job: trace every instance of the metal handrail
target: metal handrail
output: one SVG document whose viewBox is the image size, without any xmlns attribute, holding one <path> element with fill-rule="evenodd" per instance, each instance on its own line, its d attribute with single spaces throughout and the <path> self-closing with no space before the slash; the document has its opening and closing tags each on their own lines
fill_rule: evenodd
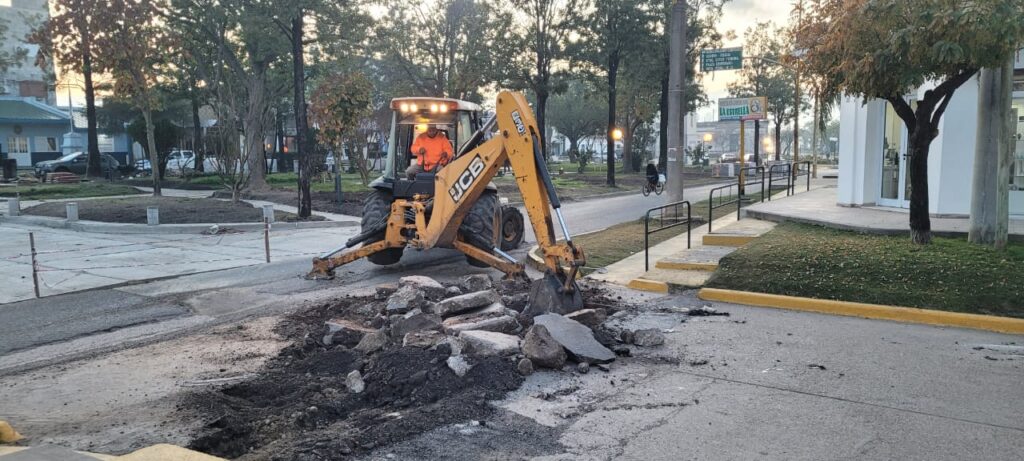
<svg viewBox="0 0 1024 461">
<path fill-rule="evenodd" d="M 737 219 L 740 219 L 740 211 L 742 202 L 739 187 L 739 182 L 716 187 L 710 190 L 708 204 L 709 208 L 708 215 L 709 234 L 712 230 L 713 216 L 713 210 L 719 208 L 725 207 L 735 203 L 737 206 Z M 736 189 L 735 195 L 730 194 L 729 197 L 734 197 L 733 199 L 726 201 L 723 191 L 734 189 Z M 718 194 L 718 203 L 715 202 L 715 197 L 716 191 Z"/>
<path fill-rule="evenodd" d="M 645 272 L 649 270 L 649 235 L 664 230 L 683 225 L 687 225 L 687 249 L 691 248 L 691 227 L 692 219 L 690 201 L 680 201 L 649 209 L 645 214 L 644 223 L 644 242 Z M 678 220 L 679 216 L 679 206 L 685 206 L 686 210 L 686 220 L 682 222 L 675 222 L 668 225 L 663 225 L 666 221 L 665 210 L 672 208 L 674 212 L 671 217 Z M 651 214 L 656 211 L 660 211 L 659 221 L 662 226 L 652 230 L 650 228 Z"/>
<path fill-rule="evenodd" d="M 792 173 L 792 165 L 787 163 L 783 164 L 777 164 L 769 166 L 768 175 L 768 200 L 771 201 L 773 193 L 775 189 L 775 183 L 776 179 L 785 179 L 785 188 L 787 196 L 791 195 L 793 178 Z"/>
<path fill-rule="evenodd" d="M 746 187 L 753 185 L 761 185 L 761 201 L 764 201 L 765 172 L 764 166 L 757 166 L 755 167 L 743 167 L 739 170 L 744 173 L 745 180 L 744 185 L 743 194 L 746 195 Z M 753 170 L 755 176 L 760 172 L 760 179 L 754 181 L 750 180 L 751 176 L 747 171 Z"/>
<path fill-rule="evenodd" d="M 811 161 L 801 161 L 793 164 L 794 171 L 792 177 L 793 175 L 793 180 L 790 185 L 791 191 L 795 194 L 796 181 L 799 176 L 806 176 L 806 191 L 810 191 L 811 167 Z M 799 165 L 805 165 L 806 168 L 801 169 Z"/>
</svg>

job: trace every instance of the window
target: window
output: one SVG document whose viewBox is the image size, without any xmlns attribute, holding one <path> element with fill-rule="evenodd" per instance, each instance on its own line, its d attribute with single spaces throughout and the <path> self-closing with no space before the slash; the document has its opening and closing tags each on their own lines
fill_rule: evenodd
<svg viewBox="0 0 1024 461">
<path fill-rule="evenodd" d="M 8 152 L 12 154 L 25 154 L 30 153 L 28 142 L 28 138 L 20 136 L 11 136 L 7 138 Z"/>
<path fill-rule="evenodd" d="M 59 149 L 56 137 L 36 137 L 34 141 L 34 150 L 38 152 L 57 152 Z"/>
</svg>

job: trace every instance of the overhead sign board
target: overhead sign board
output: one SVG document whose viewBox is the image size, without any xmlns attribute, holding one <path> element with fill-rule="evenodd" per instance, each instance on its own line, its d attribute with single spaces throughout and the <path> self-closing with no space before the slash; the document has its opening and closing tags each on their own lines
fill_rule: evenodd
<svg viewBox="0 0 1024 461">
<path fill-rule="evenodd" d="M 742 60 L 743 58 L 742 47 L 705 50 L 701 50 L 701 68 L 703 72 L 723 70 L 737 70 L 742 68 Z"/>
<path fill-rule="evenodd" d="M 766 119 L 766 112 L 767 102 L 766 97 L 760 96 L 759 97 L 737 98 L 723 98 L 718 100 L 719 121 L 740 120 L 762 120 Z"/>
</svg>

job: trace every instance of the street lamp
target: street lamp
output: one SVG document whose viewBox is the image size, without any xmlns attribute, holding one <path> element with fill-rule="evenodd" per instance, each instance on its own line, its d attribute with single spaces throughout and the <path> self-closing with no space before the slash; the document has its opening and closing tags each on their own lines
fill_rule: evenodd
<svg viewBox="0 0 1024 461">
<path fill-rule="evenodd" d="M 622 139 L 623 137 L 623 131 L 619 128 L 614 128 L 612 131 L 612 138 L 617 141 Z"/>
<path fill-rule="evenodd" d="M 763 144 L 764 152 L 767 154 L 773 154 L 774 152 L 774 146 L 773 141 L 771 137 L 764 137 L 763 140 Z"/>
</svg>

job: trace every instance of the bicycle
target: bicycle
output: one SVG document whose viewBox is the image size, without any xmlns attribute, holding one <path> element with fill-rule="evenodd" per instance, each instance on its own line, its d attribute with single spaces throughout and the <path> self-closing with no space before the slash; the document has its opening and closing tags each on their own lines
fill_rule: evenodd
<svg viewBox="0 0 1024 461">
<path fill-rule="evenodd" d="M 660 181 L 653 184 L 650 180 L 642 186 L 642 195 L 645 197 L 649 196 L 653 192 L 657 195 L 661 195 L 664 190 L 664 182 Z"/>
</svg>

